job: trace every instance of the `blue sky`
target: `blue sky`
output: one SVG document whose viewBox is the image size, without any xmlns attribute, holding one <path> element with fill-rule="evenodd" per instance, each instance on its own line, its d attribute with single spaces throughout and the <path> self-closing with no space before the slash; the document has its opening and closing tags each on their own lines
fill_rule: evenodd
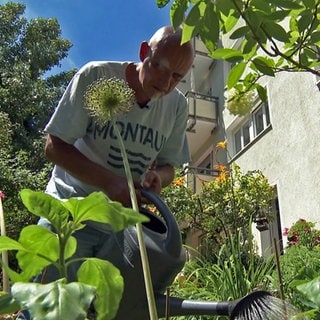
<svg viewBox="0 0 320 320">
<path fill-rule="evenodd" d="M 156 0 L 40 0 L 20 0 L 15 2 L 20 2 L 26 4 L 26 9 L 25 14 L 28 19 L 32 18 L 41 17 L 46 18 L 53 17 L 57 18 L 62 30 L 62 37 L 66 38 L 73 43 L 73 47 L 70 49 L 68 58 L 63 61 L 63 69 L 69 69 L 73 67 L 79 68 L 87 62 L 93 60 L 138 60 L 138 55 L 140 42 L 144 40 L 148 40 L 155 30 L 162 26 L 170 23 L 169 13 L 170 5 L 160 9 L 156 6 Z M 0 0 L 0 5 L 10 1 Z"/>
</svg>

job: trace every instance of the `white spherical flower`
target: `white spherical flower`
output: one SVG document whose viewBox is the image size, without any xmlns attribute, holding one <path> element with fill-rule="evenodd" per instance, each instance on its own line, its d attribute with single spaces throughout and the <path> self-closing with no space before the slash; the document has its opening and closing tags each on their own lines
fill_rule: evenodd
<svg viewBox="0 0 320 320">
<path fill-rule="evenodd" d="M 122 113 L 127 112 L 132 108 L 134 102 L 135 96 L 134 92 L 128 85 L 125 81 L 120 79 L 114 78 L 101 78 L 91 84 L 87 89 L 84 96 L 84 104 L 88 111 L 91 116 L 95 118 L 98 123 L 102 125 L 106 124 L 107 121 L 111 119 L 118 114 Z"/>
</svg>

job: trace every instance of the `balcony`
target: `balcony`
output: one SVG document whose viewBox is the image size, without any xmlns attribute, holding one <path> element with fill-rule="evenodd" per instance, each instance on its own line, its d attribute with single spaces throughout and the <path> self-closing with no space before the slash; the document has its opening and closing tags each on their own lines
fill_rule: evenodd
<svg viewBox="0 0 320 320">
<path fill-rule="evenodd" d="M 206 141 L 209 140 L 212 135 L 213 131 L 217 125 L 217 120 L 218 98 L 211 96 L 189 91 L 186 95 L 188 103 L 189 113 L 189 117 L 187 127 L 187 133 L 189 145 L 191 152 L 191 156 L 195 155 Z"/>
<path fill-rule="evenodd" d="M 215 62 L 209 55 L 209 53 L 205 46 L 200 39 L 196 37 L 193 40 L 193 44 L 195 51 L 194 63 L 191 69 L 184 78 L 178 86 L 179 89 L 184 93 L 191 90 L 194 91 L 200 91 L 200 89 L 206 81 L 207 78 L 212 67 L 214 66 Z"/>
</svg>

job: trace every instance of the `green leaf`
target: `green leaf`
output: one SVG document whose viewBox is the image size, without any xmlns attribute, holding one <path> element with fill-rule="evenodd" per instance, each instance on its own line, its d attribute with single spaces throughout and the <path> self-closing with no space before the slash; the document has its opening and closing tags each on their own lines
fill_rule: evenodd
<svg viewBox="0 0 320 320">
<path fill-rule="evenodd" d="M 256 85 L 256 89 L 258 93 L 259 98 L 263 101 L 267 101 L 267 93 L 266 88 L 262 86 L 257 83 L 254 85 Z"/>
<path fill-rule="evenodd" d="M 320 42 L 320 31 L 315 31 L 317 32 L 313 32 L 310 37 L 310 43 L 314 44 L 318 44 L 319 46 Z"/>
<path fill-rule="evenodd" d="M 171 0 L 157 0 L 157 4 L 158 8 L 162 8 L 166 6 L 170 1 Z"/>
<path fill-rule="evenodd" d="M 9 295 L 5 293 L 1 293 L 0 298 L 0 314 L 10 314 L 14 313 L 20 309 L 21 309 L 21 305 L 20 305 Z"/>
<path fill-rule="evenodd" d="M 211 56 L 215 59 L 222 59 L 227 60 L 231 58 L 243 58 L 243 55 L 239 50 L 226 48 L 219 48 L 214 51 Z"/>
<path fill-rule="evenodd" d="M 55 229 L 56 229 L 58 233 L 61 229 L 62 225 L 66 223 L 70 214 L 62 204 L 61 200 L 59 200 L 46 193 L 33 191 L 29 189 L 25 189 L 20 192 L 20 195 L 23 203 L 29 211 L 37 216 L 47 218 Z"/>
<path fill-rule="evenodd" d="M 198 4 L 197 4 L 193 6 L 187 16 L 186 21 L 185 19 L 185 24 L 186 24 L 190 26 L 196 26 L 201 18 L 200 8 Z"/>
<path fill-rule="evenodd" d="M 24 250 L 19 250 L 16 256 L 20 267 L 22 271 L 21 274 L 21 281 L 29 281 L 31 278 L 40 273 L 43 268 L 58 260 L 59 256 L 59 241 L 56 235 L 52 232 L 40 226 L 35 225 L 31 225 L 22 229 L 20 234 L 19 241 L 23 246 Z"/>
<path fill-rule="evenodd" d="M 269 59 L 260 56 L 260 57 L 255 58 L 252 62 L 257 70 L 264 74 L 264 75 L 275 76 L 274 71 L 273 66 L 274 68 L 273 61 L 270 59 Z"/>
<path fill-rule="evenodd" d="M 241 62 L 241 63 L 236 64 L 230 71 L 228 75 L 227 82 L 227 88 L 229 89 L 233 88 L 236 83 L 238 82 L 242 75 L 246 67 L 246 63 L 245 62 Z"/>
<path fill-rule="evenodd" d="M 176 29 L 177 28 L 181 25 L 184 19 L 185 11 L 187 10 L 188 6 L 188 0 L 175 0 L 172 5 L 170 9 L 170 17 L 172 26 Z"/>
<path fill-rule="evenodd" d="M 214 3 L 216 3 L 216 8 L 217 12 L 221 12 L 223 15 L 227 17 L 230 16 L 231 12 L 234 11 L 234 5 L 232 1 L 228 0 L 218 0 Z"/>
<path fill-rule="evenodd" d="M 202 40 L 210 52 L 213 52 L 219 40 L 219 15 L 214 11 L 214 7 L 212 3 L 208 3 L 205 12 L 200 29 L 200 35 Z"/>
<path fill-rule="evenodd" d="M 244 26 L 240 27 L 233 32 L 229 37 L 231 39 L 237 39 L 245 36 L 248 32 L 250 30 L 248 26 Z"/>
<path fill-rule="evenodd" d="M 261 0 L 253 0 L 251 1 L 250 2 L 250 6 L 263 12 L 266 14 L 270 13 L 271 11 L 272 6 L 267 2 L 269 1 Z"/>
<path fill-rule="evenodd" d="M 6 236 L 1 236 L 0 239 L 0 252 L 6 251 L 9 250 L 24 250 L 25 248 L 18 242 Z"/>
<path fill-rule="evenodd" d="M 141 222 L 149 221 L 147 217 L 137 212 L 130 208 L 125 208 L 121 203 L 110 201 L 103 192 L 94 192 L 84 198 L 72 198 L 62 202 L 63 206 L 70 212 L 76 224 L 78 224 L 88 220 L 103 223 L 109 224 L 115 232 L 119 231 L 129 226 Z"/>
<path fill-rule="evenodd" d="M 280 9 L 282 10 L 278 10 L 271 13 L 267 16 L 269 20 L 276 21 L 281 21 L 289 16 L 291 12 L 290 10 L 286 10 Z"/>
<path fill-rule="evenodd" d="M 257 46 L 258 46 L 257 42 L 253 37 L 249 37 L 249 35 L 242 43 L 242 51 L 244 55 L 245 53 L 246 59 L 247 60 L 249 60 L 252 56 L 256 54 L 257 50 Z"/>
<path fill-rule="evenodd" d="M 95 308 L 98 313 L 98 319 L 108 320 L 114 318 L 118 310 L 122 296 L 124 287 L 124 281 L 119 270 L 108 261 L 95 258 L 88 258 L 81 266 L 78 271 L 78 281 L 96 287 L 97 296 L 95 302 Z"/>
<path fill-rule="evenodd" d="M 305 295 L 308 299 L 310 301 L 314 304 L 314 306 L 320 309 L 320 276 L 304 284 L 299 285 L 296 287 L 298 291 Z"/>
<path fill-rule="evenodd" d="M 235 25 L 236 25 L 239 20 L 238 17 L 237 17 L 232 14 L 231 14 L 225 19 L 224 24 L 224 29 L 226 33 L 230 32 Z"/>
<path fill-rule="evenodd" d="M 45 320 L 68 319 L 86 319 L 88 309 L 95 295 L 95 288 L 85 284 L 76 282 L 67 284 L 60 280 L 45 285 L 34 283 L 15 283 L 12 287 L 12 295 L 16 301 L 27 308 L 31 314 L 33 320 Z"/>
<path fill-rule="evenodd" d="M 283 42 L 287 42 L 289 40 L 289 36 L 285 29 L 277 23 L 270 21 L 262 23 L 265 29 L 266 29 L 268 33 L 271 37 Z"/>
<path fill-rule="evenodd" d="M 298 4 L 298 2 L 290 0 L 273 0 L 272 3 L 277 6 L 281 8 L 288 9 L 301 9 L 302 7 L 302 5 Z"/>
<path fill-rule="evenodd" d="M 306 30 L 312 22 L 313 18 L 313 12 L 312 14 L 311 10 L 306 10 L 304 11 L 303 11 L 297 21 L 298 29 L 300 33 L 302 33 L 306 31 Z"/>
<path fill-rule="evenodd" d="M 195 26 L 190 26 L 186 24 L 184 24 L 183 27 L 182 37 L 181 42 L 182 44 L 188 42 L 191 38 L 195 36 L 197 32 L 195 31 L 197 30 Z"/>
</svg>

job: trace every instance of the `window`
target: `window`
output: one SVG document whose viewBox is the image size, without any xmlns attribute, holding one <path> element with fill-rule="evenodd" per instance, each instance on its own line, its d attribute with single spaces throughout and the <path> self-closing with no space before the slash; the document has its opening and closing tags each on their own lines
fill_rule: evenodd
<svg viewBox="0 0 320 320">
<path fill-rule="evenodd" d="M 234 132 L 233 136 L 234 148 L 234 153 L 236 154 L 239 152 L 255 139 L 270 126 L 270 121 L 269 108 L 267 103 L 263 102 L 258 105 L 253 112 L 249 115 L 245 121 L 240 124 Z"/>
<path fill-rule="evenodd" d="M 250 142 L 250 124 L 248 120 L 246 123 L 241 126 L 235 134 L 234 137 L 235 145 L 235 149 L 236 153 L 237 153 Z"/>
</svg>

